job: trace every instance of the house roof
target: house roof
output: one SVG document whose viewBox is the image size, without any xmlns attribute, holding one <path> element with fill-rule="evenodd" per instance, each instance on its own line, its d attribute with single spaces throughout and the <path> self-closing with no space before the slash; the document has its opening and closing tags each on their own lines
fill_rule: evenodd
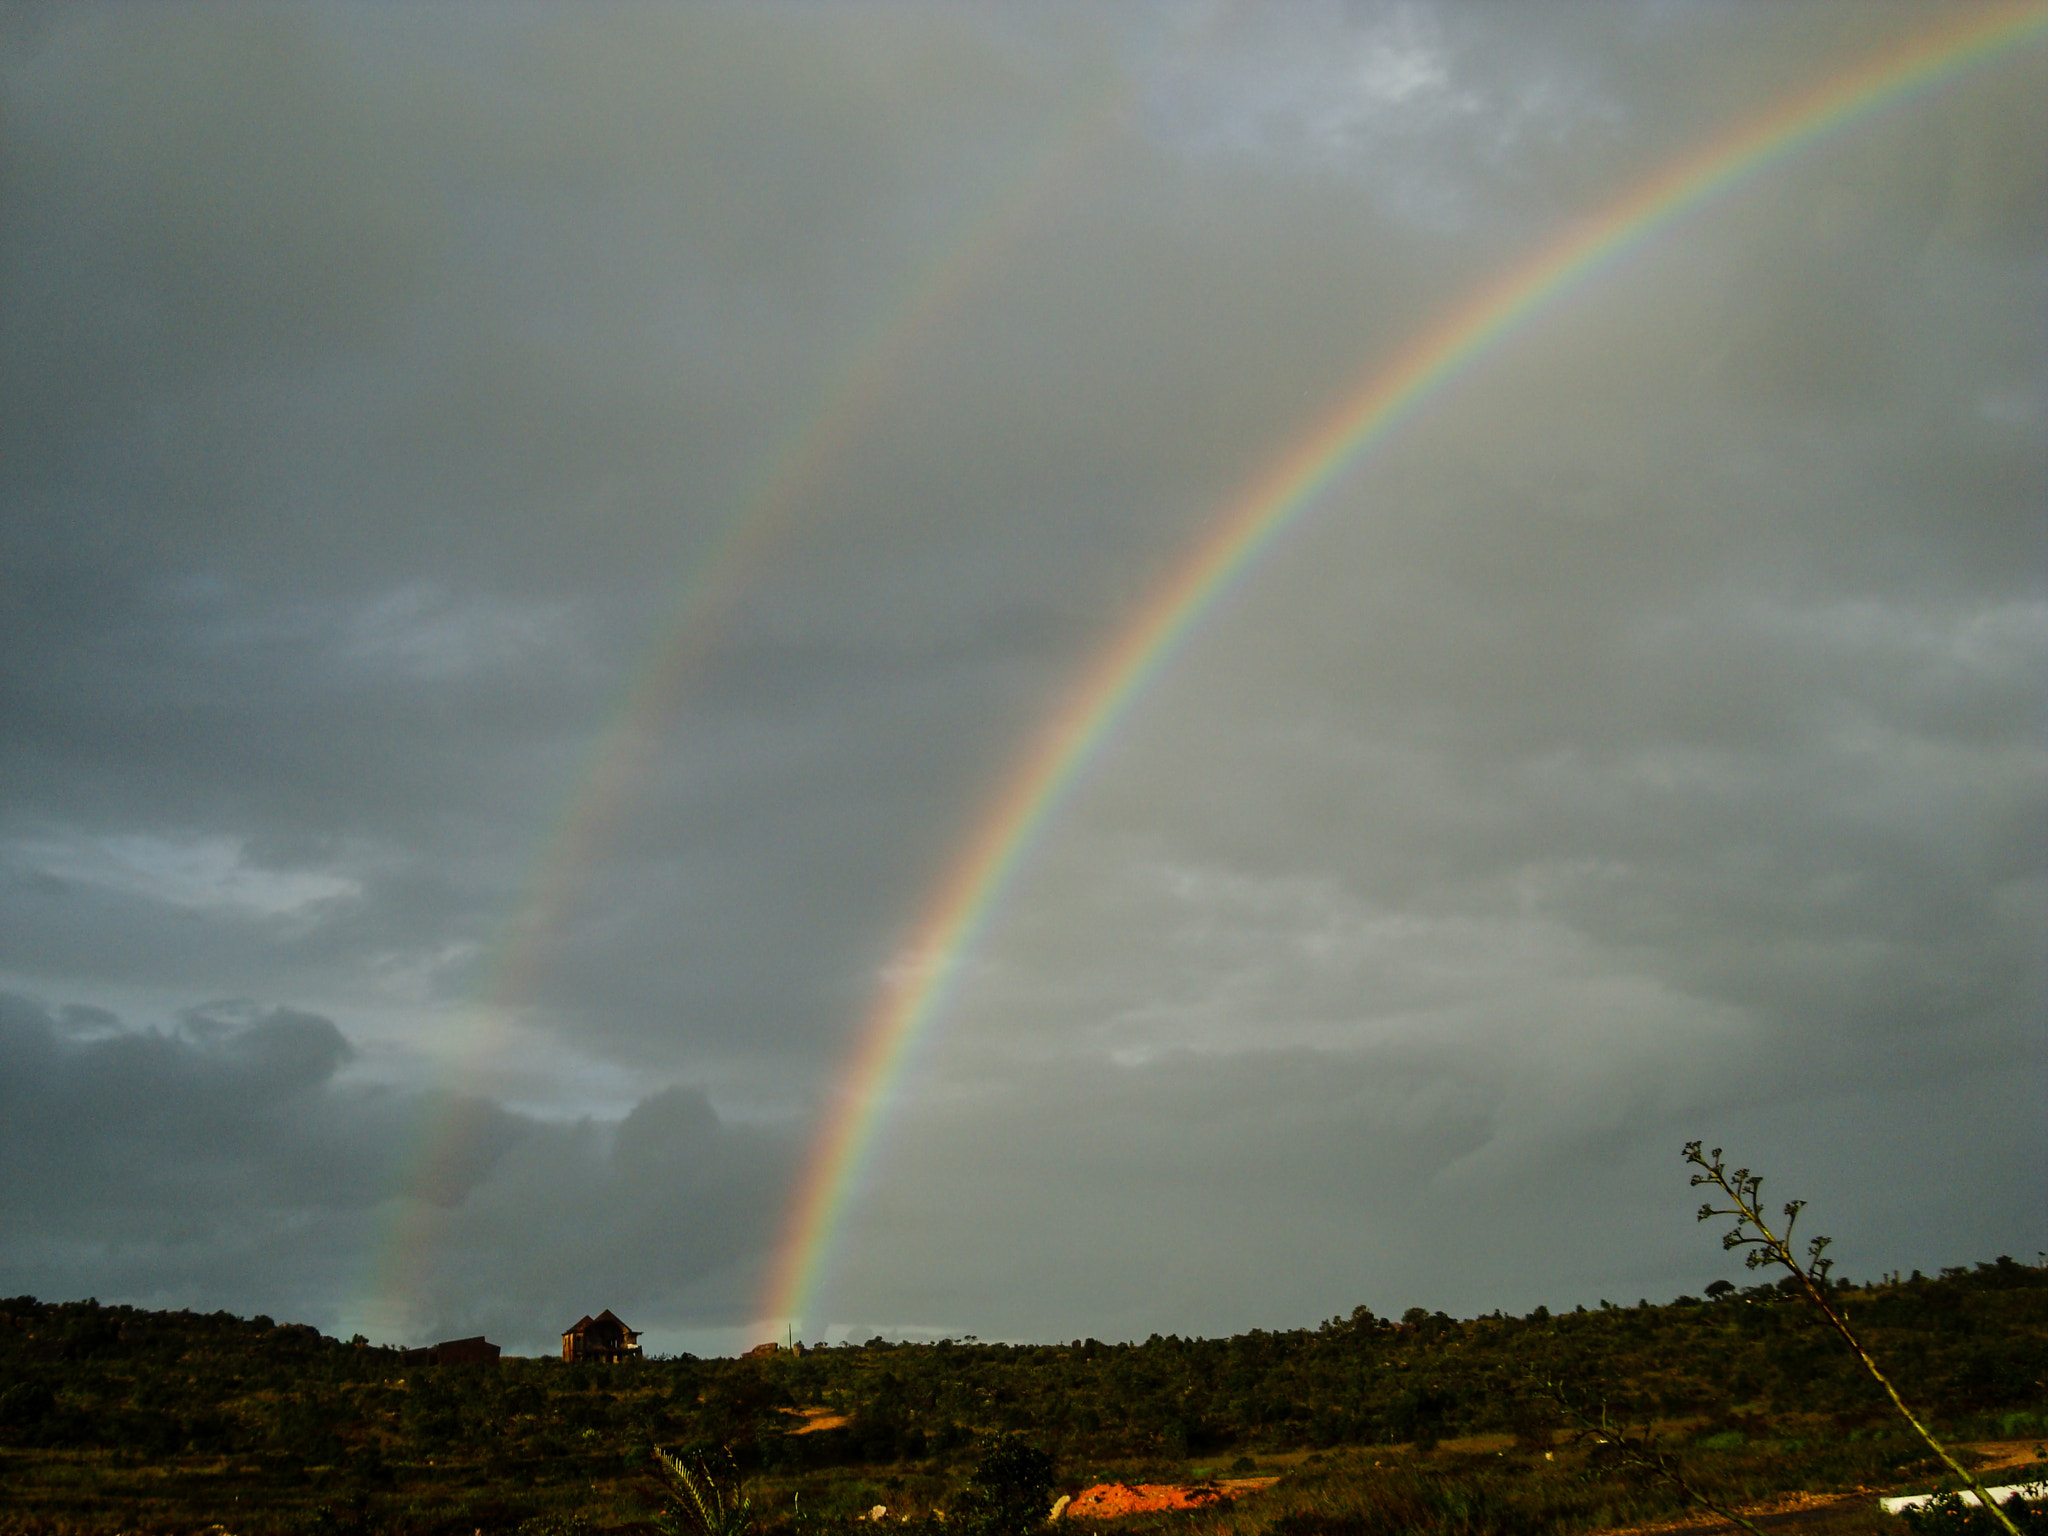
<svg viewBox="0 0 2048 1536">
<path fill-rule="evenodd" d="M 565 1337 L 583 1333 L 603 1324 L 607 1324 L 629 1335 L 635 1332 L 611 1311 L 607 1309 L 594 1318 L 587 1315 L 581 1318 L 563 1333 Z"/>
</svg>

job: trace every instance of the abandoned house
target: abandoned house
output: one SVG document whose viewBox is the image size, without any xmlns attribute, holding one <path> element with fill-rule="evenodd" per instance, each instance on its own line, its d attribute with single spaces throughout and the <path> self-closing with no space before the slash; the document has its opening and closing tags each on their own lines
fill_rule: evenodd
<svg viewBox="0 0 2048 1536">
<path fill-rule="evenodd" d="M 639 1360 L 642 1354 L 637 1334 L 607 1309 L 595 1318 L 584 1316 L 562 1334 L 562 1357 L 565 1362 L 587 1362 L 620 1363 Z"/>
</svg>

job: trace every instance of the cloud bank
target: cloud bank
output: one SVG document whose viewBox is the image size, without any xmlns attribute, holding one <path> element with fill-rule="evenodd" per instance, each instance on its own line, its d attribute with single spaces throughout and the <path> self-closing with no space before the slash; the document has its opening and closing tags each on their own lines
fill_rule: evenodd
<svg viewBox="0 0 2048 1536">
<path fill-rule="evenodd" d="M 485 1328 L 521 1348 L 606 1305 L 674 1348 L 743 1343 L 807 1145 L 916 914 L 1086 660 L 1296 434 L 1484 285 L 1648 174 L 1929 24 L 1918 6 L 1436 5 L 494 9 L 60 8 L 9 24 L 0 51 L 0 991 L 5 991 L 0 1286 L 263 1312 L 410 1341 Z M 1519 330 L 1339 484 L 1202 620 L 1032 850 L 887 1114 L 805 1333 L 1074 1337 L 1290 1325 L 1366 1305 L 1479 1310 L 1697 1290 L 1723 1260 L 1688 1220 L 1678 1143 L 1721 1140 L 1813 1202 L 1850 1274 L 2035 1252 L 2048 944 L 2048 603 L 2043 48 L 2031 42 L 1762 170 Z"/>
</svg>

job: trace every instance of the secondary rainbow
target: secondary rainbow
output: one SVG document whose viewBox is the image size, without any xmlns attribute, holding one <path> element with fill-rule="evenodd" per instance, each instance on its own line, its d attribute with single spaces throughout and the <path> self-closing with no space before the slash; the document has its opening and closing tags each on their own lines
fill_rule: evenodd
<svg viewBox="0 0 2048 1536">
<path fill-rule="evenodd" d="M 1486 287 L 1366 377 L 1247 486 L 1083 671 L 982 815 L 923 908 L 864 1021 L 817 1133 L 789 1212 L 758 1315 L 765 1325 L 808 1324 L 871 1146 L 917 1043 L 928 1033 L 971 951 L 1037 839 L 1109 734 L 1214 604 L 1339 476 L 1477 360 L 1552 304 L 1704 204 L 1795 151 L 2048 33 L 2048 6 L 2032 4 L 1969 8 L 1961 17 L 1891 48 L 1747 121 L 1653 175 Z"/>
<path fill-rule="evenodd" d="M 522 1006 L 576 897 L 661 748 L 662 722 L 673 716 L 688 678 L 726 627 L 750 579 L 806 520 L 850 450 L 867 434 L 968 292 L 983 280 L 1068 185 L 1128 104 L 1111 77 L 1048 127 L 983 193 L 924 261 L 911 269 L 863 333 L 846 349 L 812 404 L 782 435 L 718 532 L 684 569 L 665 620 L 606 717 L 608 724 L 586 753 L 558 815 L 538 839 L 522 898 L 489 949 L 482 983 L 465 1011 L 447 1072 L 453 1078 L 504 1042 L 507 1018 Z M 492 1123 L 480 1106 L 451 1091 L 422 1118 L 419 1135 L 397 1158 L 396 1185 L 411 1198 L 396 1202 L 368 1257 L 366 1321 L 380 1328 L 401 1326 L 411 1298 L 421 1294 L 444 1215 L 438 1200 L 463 1186 L 462 1168 L 476 1159 Z"/>
</svg>

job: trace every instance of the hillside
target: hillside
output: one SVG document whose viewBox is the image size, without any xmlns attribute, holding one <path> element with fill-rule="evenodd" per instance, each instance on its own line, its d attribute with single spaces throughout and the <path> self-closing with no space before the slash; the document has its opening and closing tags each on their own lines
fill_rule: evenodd
<svg viewBox="0 0 2048 1536">
<path fill-rule="evenodd" d="M 1873 1485 L 1923 1472 L 1919 1449 L 1894 1434 L 1879 1394 L 1804 1307 L 1771 1286 L 1714 1299 L 1463 1320 L 1415 1309 L 1395 1323 L 1360 1309 L 1315 1328 L 1206 1340 L 1156 1336 L 1138 1344 L 869 1343 L 733 1360 L 661 1359 L 621 1368 L 509 1359 L 495 1366 L 408 1365 L 398 1351 L 341 1343 L 298 1325 L 74 1302 L 0 1301 L 0 1486 L 28 1529 L 169 1528 L 232 1508 L 248 1529 L 295 1530 L 384 1510 L 373 1529 L 510 1528 L 576 1490 L 614 1513 L 647 1506 L 651 1446 L 723 1445 L 776 1490 L 810 1487 L 811 1508 L 931 1505 L 962 1472 L 982 1436 L 1017 1431 L 1052 1454 L 1067 1480 L 1152 1469 L 1167 1477 L 1258 1464 L 1308 1480 L 1363 1447 L 1401 1447 L 1409 1460 L 1495 1436 L 1497 1456 L 1561 1446 L 1559 1411 L 1542 1384 L 1560 1381 L 1581 1401 L 1666 1421 L 1682 1443 L 1720 1454 L 1776 1444 L 1774 1470 L 1741 1474 L 1786 1486 L 1816 1432 L 1834 1447 L 1828 1476 Z M 2039 1437 L 2048 1403 L 2048 1272 L 2005 1259 L 1840 1291 L 1846 1309 L 1912 1401 L 1963 1436 Z"/>
</svg>

